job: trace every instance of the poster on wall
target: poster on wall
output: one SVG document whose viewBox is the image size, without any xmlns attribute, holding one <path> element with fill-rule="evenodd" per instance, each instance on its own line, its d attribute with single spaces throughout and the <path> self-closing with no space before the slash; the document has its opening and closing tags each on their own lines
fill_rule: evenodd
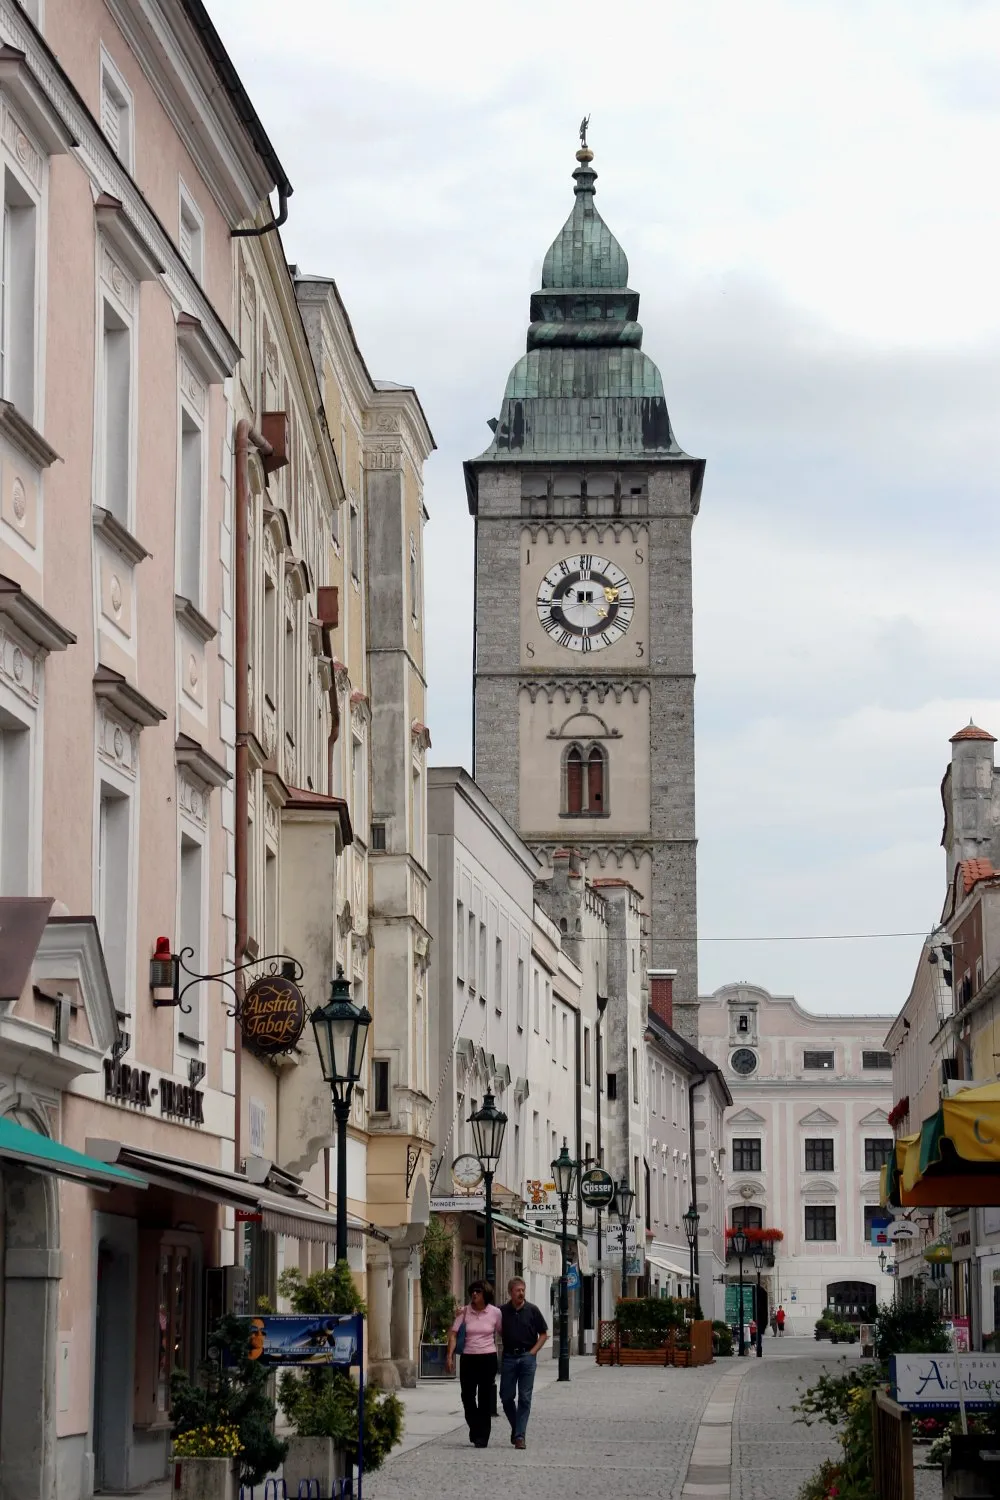
<svg viewBox="0 0 1000 1500">
<path fill-rule="evenodd" d="M 267 1367 L 329 1365 L 346 1367 L 360 1363 L 361 1354 L 363 1319 L 357 1315 L 322 1314 L 318 1315 L 259 1315 L 239 1320 L 248 1324 L 250 1332 L 250 1358 Z"/>
<path fill-rule="evenodd" d="M 725 1321 L 732 1327 L 738 1326 L 739 1290 L 738 1284 L 727 1284 L 725 1290 Z M 743 1323 L 748 1326 L 754 1315 L 754 1298 L 755 1286 L 744 1283 L 743 1290 Z"/>
</svg>

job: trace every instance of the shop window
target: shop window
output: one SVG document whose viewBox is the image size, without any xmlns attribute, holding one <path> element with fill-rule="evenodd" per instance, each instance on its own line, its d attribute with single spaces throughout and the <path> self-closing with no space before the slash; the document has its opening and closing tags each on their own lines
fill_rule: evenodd
<svg viewBox="0 0 1000 1500">
<path fill-rule="evenodd" d="M 173 1371 L 180 1370 L 193 1374 L 195 1361 L 192 1343 L 193 1313 L 193 1283 L 191 1250 L 187 1245 L 165 1243 L 161 1245 L 157 1270 L 157 1301 L 155 1334 L 157 1351 L 156 1400 L 157 1414 L 165 1417 L 170 1411 L 170 1384 Z"/>
</svg>

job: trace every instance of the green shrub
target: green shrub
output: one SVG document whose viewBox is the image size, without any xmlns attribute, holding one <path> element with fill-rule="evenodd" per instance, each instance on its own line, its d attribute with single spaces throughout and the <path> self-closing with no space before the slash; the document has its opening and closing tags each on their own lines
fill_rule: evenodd
<svg viewBox="0 0 1000 1500">
<path fill-rule="evenodd" d="M 924 1296 L 919 1290 L 915 1295 L 879 1308 L 875 1319 L 874 1346 L 875 1357 L 883 1363 L 896 1353 L 944 1353 L 949 1351 L 950 1343 L 939 1309 L 937 1298 Z"/>
<path fill-rule="evenodd" d="M 421 1246 L 421 1287 L 423 1307 L 423 1321 L 422 1342 L 442 1344 L 447 1342 L 448 1332 L 457 1310 L 456 1300 L 451 1291 L 453 1270 L 454 1241 L 451 1233 L 436 1216 L 432 1215 Z"/>
<path fill-rule="evenodd" d="M 669 1332 L 679 1327 L 683 1321 L 681 1310 L 673 1299 L 658 1297 L 619 1299 L 616 1304 L 616 1316 L 619 1334 L 624 1335 L 627 1347 L 638 1348 L 657 1348 L 663 1345 Z"/>
<path fill-rule="evenodd" d="M 720 1320 L 713 1320 L 712 1326 L 713 1330 L 713 1336 L 717 1344 L 719 1356 L 730 1356 L 733 1352 L 734 1343 L 732 1330 L 728 1324 Z"/>
<path fill-rule="evenodd" d="M 329 1437 L 357 1463 L 358 1387 L 350 1373 L 327 1366 L 314 1366 L 301 1371 L 285 1370 L 279 1378 L 278 1393 L 281 1409 L 300 1437 Z M 366 1313 L 365 1305 L 356 1288 L 347 1261 L 339 1261 L 335 1267 L 304 1277 L 296 1267 L 282 1273 L 278 1283 L 280 1294 L 290 1300 L 294 1312 L 309 1315 Z M 403 1407 L 397 1396 L 368 1381 L 364 1401 L 364 1466 L 367 1472 L 378 1468 L 403 1434 Z"/>
<path fill-rule="evenodd" d="M 250 1358 L 250 1324 L 231 1316 L 223 1317 L 208 1338 L 208 1357 L 200 1367 L 198 1383 L 192 1382 L 186 1371 L 175 1370 L 171 1379 L 172 1437 L 207 1426 L 211 1428 L 233 1427 L 238 1431 L 241 1450 L 239 1462 L 241 1484 L 256 1485 L 282 1462 L 289 1446 L 275 1436 L 273 1428 L 276 1408 L 268 1393 L 268 1371 Z"/>
</svg>

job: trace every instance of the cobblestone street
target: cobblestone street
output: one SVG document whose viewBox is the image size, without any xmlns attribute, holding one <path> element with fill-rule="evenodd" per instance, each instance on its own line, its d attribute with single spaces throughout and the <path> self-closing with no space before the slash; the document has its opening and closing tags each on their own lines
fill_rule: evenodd
<svg viewBox="0 0 1000 1500">
<path fill-rule="evenodd" d="M 367 1500 L 434 1500 L 468 1496 L 484 1486 L 508 1500 L 594 1500 L 618 1492 L 632 1500 L 795 1500 L 804 1481 L 836 1446 L 829 1428 L 795 1423 L 792 1409 L 802 1387 L 841 1363 L 832 1350 L 820 1357 L 812 1340 L 786 1339 L 782 1345 L 766 1345 L 764 1360 L 720 1360 L 703 1370 L 599 1369 L 591 1361 L 573 1360 L 571 1383 L 559 1386 L 548 1366 L 540 1371 L 525 1453 L 512 1450 L 505 1418 L 497 1419 L 488 1451 L 470 1447 L 455 1385 L 406 1393 L 410 1445 L 364 1484 Z M 939 1471 L 917 1473 L 916 1500 L 935 1500 L 941 1493 Z"/>
</svg>

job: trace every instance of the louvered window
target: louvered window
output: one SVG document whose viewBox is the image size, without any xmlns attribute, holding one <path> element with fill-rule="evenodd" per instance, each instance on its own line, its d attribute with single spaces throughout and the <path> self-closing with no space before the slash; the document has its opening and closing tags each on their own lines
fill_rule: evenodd
<svg viewBox="0 0 1000 1500">
<path fill-rule="evenodd" d="M 101 128 L 109 144 L 126 169 L 131 172 L 133 167 L 132 101 L 130 92 L 121 75 L 106 53 L 102 59 L 101 82 Z"/>
</svg>

